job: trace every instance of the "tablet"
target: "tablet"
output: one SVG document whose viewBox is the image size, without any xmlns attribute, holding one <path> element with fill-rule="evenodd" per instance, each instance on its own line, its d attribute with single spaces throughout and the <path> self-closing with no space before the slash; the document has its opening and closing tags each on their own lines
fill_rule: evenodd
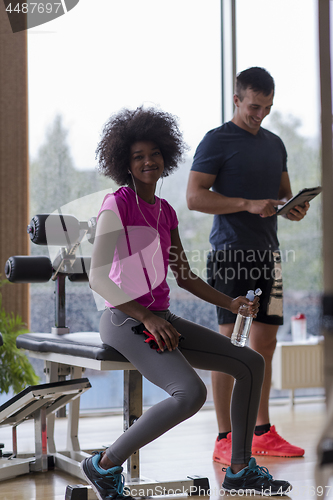
<svg viewBox="0 0 333 500">
<path fill-rule="evenodd" d="M 319 194 L 321 193 L 323 187 L 320 186 L 312 188 L 305 188 L 303 189 L 277 210 L 276 215 L 285 215 L 293 208 L 297 205 L 304 206 L 306 201 L 310 201 Z"/>
</svg>

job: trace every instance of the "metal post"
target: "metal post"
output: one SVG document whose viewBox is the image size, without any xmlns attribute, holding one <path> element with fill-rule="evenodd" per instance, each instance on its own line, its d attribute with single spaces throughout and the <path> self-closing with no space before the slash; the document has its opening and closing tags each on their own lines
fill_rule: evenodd
<svg viewBox="0 0 333 500">
<path fill-rule="evenodd" d="M 137 370 L 124 370 L 124 432 L 142 415 L 142 376 Z M 127 471 L 131 479 L 138 478 L 140 477 L 139 462 L 139 449 L 127 460 Z"/>
<path fill-rule="evenodd" d="M 318 0 L 319 24 L 320 71 L 321 101 L 321 119 L 322 159 L 323 208 L 323 237 L 324 283 L 323 312 L 324 319 L 323 330 L 324 328 L 325 341 L 329 341 L 333 333 L 333 238 L 332 224 L 333 204 L 333 173 L 332 128 L 332 97 L 331 74 L 330 41 L 330 3 L 325 0 Z M 332 371 L 332 360 L 330 350 L 326 348 L 325 371 Z M 330 384 L 326 384 L 327 392 L 328 397 L 330 390 Z"/>
<path fill-rule="evenodd" d="M 47 419 L 47 436 L 48 450 L 50 454 L 56 453 L 56 448 L 54 438 L 55 414 L 51 413 Z M 45 361 L 45 366 L 44 370 L 46 377 L 46 383 L 57 382 L 58 380 L 58 371 L 59 363 L 52 363 L 49 361 Z"/>
<path fill-rule="evenodd" d="M 236 74 L 236 64 L 237 60 L 236 47 L 236 0 L 221 0 L 221 99 L 222 109 L 221 111 L 222 123 L 231 119 L 233 114 L 233 101 L 234 85 Z"/>
<path fill-rule="evenodd" d="M 332 358 L 333 340 L 333 238 L 332 224 L 333 204 L 333 159 L 332 136 L 332 96 L 331 73 L 330 34 L 330 2 L 325 0 L 318 0 L 319 26 L 320 70 L 321 106 L 321 131 L 322 153 L 322 174 L 323 196 L 323 260 L 324 270 L 323 274 L 324 284 L 323 309 L 323 333 L 325 336 L 325 358 L 324 363 L 325 381 L 328 403 L 331 393 L 333 398 L 332 390 L 333 376 L 333 362 Z"/>
<path fill-rule="evenodd" d="M 13 450 L 12 455 L 13 457 L 17 457 L 18 452 L 17 447 L 17 427 L 15 424 L 12 428 L 12 442 Z"/>
<path fill-rule="evenodd" d="M 225 121 L 225 106 L 224 85 L 225 78 L 224 63 L 224 45 L 223 41 L 224 25 L 224 7 L 223 9 L 224 0 L 221 0 L 220 4 L 221 22 L 220 32 L 221 44 L 221 119 L 223 124 Z"/>
<path fill-rule="evenodd" d="M 55 283 L 55 327 L 52 327 L 52 334 L 64 334 L 69 333 L 69 329 L 66 325 L 66 306 L 65 285 L 66 275 L 64 274 L 58 273 Z M 62 418 L 66 417 L 66 408 L 65 406 L 56 413 L 57 417 Z M 66 381 L 66 374 L 58 372 L 58 381 Z"/>
<path fill-rule="evenodd" d="M 34 416 L 35 426 L 35 456 L 36 460 L 32 470 L 36 471 L 40 471 L 44 472 L 48 470 L 47 445 L 47 438 L 46 415 L 46 410 L 45 406 L 37 411 Z"/>
<path fill-rule="evenodd" d="M 66 275 L 59 273 L 56 280 L 55 285 L 55 329 L 66 329 L 66 310 L 65 287 L 65 283 Z M 66 333 L 64 332 L 58 332 L 61 333 Z"/>
<path fill-rule="evenodd" d="M 73 452 L 79 452 L 81 451 L 79 442 L 78 438 L 79 420 L 80 402 L 80 398 L 74 398 L 69 404 L 68 418 L 67 433 L 67 448 L 71 453 L 72 458 L 76 457 Z M 71 379 L 78 379 L 82 377 L 83 367 L 71 367 Z"/>
<path fill-rule="evenodd" d="M 232 85 L 234 85 L 236 74 L 236 65 L 237 55 L 236 48 L 237 50 L 236 43 L 236 0 L 232 0 L 231 5 L 231 34 L 232 42 L 231 40 L 232 46 Z"/>
<path fill-rule="evenodd" d="M 323 305 L 323 317 L 322 332 L 325 338 L 324 361 L 324 374 L 326 394 L 327 415 L 326 420 L 317 448 L 317 461 L 315 472 L 317 491 L 319 486 L 324 489 L 333 475 L 333 463 L 332 459 L 333 447 L 333 360 L 332 356 L 333 346 L 333 238 L 332 224 L 333 204 L 333 159 L 332 136 L 332 98 L 330 32 L 330 0 L 318 0 L 318 19 L 320 75 L 321 105 L 321 132 L 323 203 L 323 274 L 324 282 Z"/>
<path fill-rule="evenodd" d="M 324 0 L 319 0 L 319 37 L 320 59 L 320 77 L 321 99 L 321 132 L 322 154 L 323 216 L 323 230 L 324 286 L 324 294 L 333 297 L 333 236 L 332 225 L 333 203 L 333 169 L 332 134 L 332 96 L 331 73 L 330 36 L 330 1 Z"/>
</svg>

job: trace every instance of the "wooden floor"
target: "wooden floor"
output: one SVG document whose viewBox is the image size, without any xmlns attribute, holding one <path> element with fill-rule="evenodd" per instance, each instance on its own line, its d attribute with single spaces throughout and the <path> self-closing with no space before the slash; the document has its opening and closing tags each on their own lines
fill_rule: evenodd
<svg viewBox="0 0 333 500">
<path fill-rule="evenodd" d="M 230 496 L 221 491 L 220 487 L 224 475 L 221 470 L 221 465 L 214 463 L 211 459 L 216 432 L 215 412 L 211 409 L 203 409 L 196 415 L 141 450 L 141 474 L 152 479 L 163 480 L 185 479 L 187 475 L 198 475 L 210 478 L 211 496 L 212 500 L 227 496 L 234 498 L 245 498 L 238 496 Z M 304 447 L 306 451 L 304 458 L 262 458 L 258 460 L 259 465 L 266 466 L 276 479 L 287 479 L 293 484 L 293 491 L 286 497 L 295 500 L 314 500 L 314 470 L 317 440 L 325 418 L 325 407 L 323 403 L 305 403 L 296 405 L 292 411 L 288 405 L 271 406 L 271 420 L 276 426 L 279 433 L 286 439 L 296 445 Z M 66 485 L 84 484 L 84 482 L 61 471 L 50 471 L 46 473 L 35 473 L 0 482 L 0 500 L 65 500 Z M 95 418 L 81 418 L 79 437 L 82 449 L 97 449 L 110 444 L 122 431 L 122 416 L 108 416 Z M 18 442 L 19 452 L 24 453 L 33 450 L 33 426 L 31 422 L 25 422 L 18 427 Z M 65 446 L 65 418 L 56 421 L 56 443 L 59 450 Z M 11 449 L 11 429 L 7 427 L 0 430 L 0 442 L 4 442 L 7 449 Z M 333 497 L 326 493 L 321 497 L 326 500 Z"/>
</svg>

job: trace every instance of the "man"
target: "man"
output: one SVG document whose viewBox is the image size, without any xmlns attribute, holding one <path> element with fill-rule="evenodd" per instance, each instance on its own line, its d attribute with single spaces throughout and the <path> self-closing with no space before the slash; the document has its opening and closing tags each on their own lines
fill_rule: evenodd
<svg viewBox="0 0 333 500">
<path fill-rule="evenodd" d="M 274 80 L 264 68 L 252 67 L 238 74 L 236 79 L 234 99 L 235 110 L 232 120 L 207 133 L 197 148 L 189 178 L 187 192 L 188 209 L 215 215 L 210 236 L 211 250 L 207 264 L 207 272 L 209 283 L 222 292 L 235 297 L 244 294 L 250 289 L 261 288 L 260 307 L 256 320 L 252 324 L 250 335 L 250 346 L 265 358 L 265 374 L 252 449 L 253 454 L 293 457 L 304 455 L 304 450 L 288 443 L 276 432 L 269 419 L 269 396 L 271 384 L 271 363 L 276 344 L 276 336 L 279 325 L 283 324 L 282 295 L 282 279 L 280 269 L 280 255 L 278 250 L 276 206 L 283 204 L 293 196 L 287 169 L 287 155 L 282 139 L 261 127 L 262 120 L 270 113 L 274 96 Z M 220 436 L 216 440 L 213 459 L 219 463 L 230 464 L 231 449 L 230 403 L 233 387 L 233 379 L 229 376 L 213 372 L 212 377 L 213 394 Z M 217 314 L 220 334 L 231 337 L 236 316 L 217 307 Z M 304 217 L 309 207 L 308 202 L 304 208 L 297 206 L 286 215 L 289 220 L 298 221 Z"/>
</svg>

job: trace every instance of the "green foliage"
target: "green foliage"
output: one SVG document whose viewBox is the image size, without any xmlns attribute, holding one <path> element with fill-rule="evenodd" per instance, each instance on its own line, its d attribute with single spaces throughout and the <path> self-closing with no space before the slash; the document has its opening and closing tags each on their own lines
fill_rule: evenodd
<svg viewBox="0 0 333 500">
<path fill-rule="evenodd" d="M 17 336 L 23 333 L 28 333 L 20 316 L 16 316 L 12 313 L 7 313 L 2 306 L 2 296 L 0 292 L 0 329 L 3 339 L 3 346 L 0 347 L 0 392 L 8 393 L 11 387 L 15 393 L 21 392 L 26 386 L 38 384 L 39 378 L 35 373 L 33 368 L 24 352 L 16 347 L 16 340 Z M 9 281 L 0 279 L 0 288 Z"/>
<path fill-rule="evenodd" d="M 111 192 L 118 188 L 111 180 L 100 175 L 92 166 L 91 170 L 84 170 L 80 171 L 76 169 L 73 161 L 67 139 L 68 131 L 63 124 L 63 119 L 61 115 L 56 115 L 46 132 L 45 140 L 38 150 L 36 158 L 30 160 L 30 217 L 42 213 L 51 213 L 61 208 L 63 213 L 67 213 L 66 205 L 85 196 L 107 189 Z M 48 248 L 31 244 L 31 254 L 48 255 Z M 96 212 L 89 214 L 88 219 L 96 214 L 102 202 L 101 199 Z M 85 220 L 80 215 L 74 214 L 81 220 Z"/>
</svg>

